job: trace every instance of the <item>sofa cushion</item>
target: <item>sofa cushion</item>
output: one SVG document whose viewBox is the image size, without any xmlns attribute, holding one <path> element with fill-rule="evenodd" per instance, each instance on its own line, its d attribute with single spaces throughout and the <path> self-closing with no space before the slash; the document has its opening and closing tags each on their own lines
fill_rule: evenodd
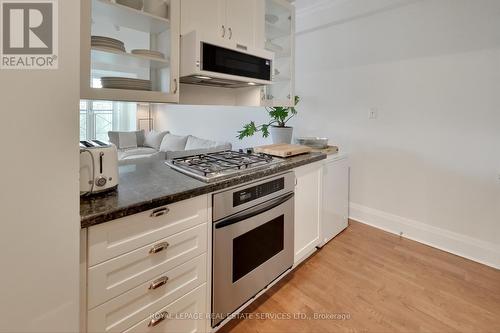
<svg viewBox="0 0 500 333">
<path fill-rule="evenodd" d="M 149 157 L 158 153 L 156 149 L 148 147 L 141 147 L 133 149 L 120 150 L 118 153 L 118 159 L 120 160 L 124 160 L 140 158 Z"/>
<path fill-rule="evenodd" d="M 136 146 L 140 147 L 144 145 L 144 141 L 145 137 L 144 130 L 139 130 L 141 131 L 131 131 L 133 132 L 127 131 L 109 131 L 108 134 L 109 141 L 114 144 L 117 148 L 121 148 L 122 143 L 120 141 L 120 134 L 127 133 L 135 133 L 136 137 Z"/>
<path fill-rule="evenodd" d="M 157 150 L 159 150 L 163 139 L 165 135 L 169 133 L 168 131 L 158 132 L 154 130 L 146 134 L 145 137 L 144 146 L 147 147 L 153 148 Z"/>
<path fill-rule="evenodd" d="M 195 136 L 190 135 L 187 139 L 187 142 L 185 146 L 185 150 L 190 150 L 203 149 L 212 148 L 216 146 L 217 142 L 210 140 L 202 139 Z"/>
<path fill-rule="evenodd" d="M 232 146 L 230 143 L 225 143 L 227 144 L 218 145 L 214 147 L 209 148 L 197 149 L 181 151 L 167 151 L 165 155 L 165 159 L 169 160 L 177 158 L 181 158 L 191 156 L 206 154 L 231 150 Z"/>
<path fill-rule="evenodd" d="M 186 143 L 188 139 L 188 136 L 182 136 L 174 135 L 169 133 L 165 135 L 161 143 L 160 150 L 161 151 L 163 152 L 168 151 L 184 151 L 186 146 Z"/>
</svg>

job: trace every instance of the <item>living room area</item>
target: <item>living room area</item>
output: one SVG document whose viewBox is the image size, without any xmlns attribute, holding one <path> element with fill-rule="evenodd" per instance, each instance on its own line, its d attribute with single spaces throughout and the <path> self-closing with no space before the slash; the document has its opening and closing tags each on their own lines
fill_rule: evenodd
<svg viewBox="0 0 500 333">
<path fill-rule="evenodd" d="M 153 105 L 146 103 L 134 103 L 103 101 L 91 101 L 81 100 L 80 105 L 80 141 L 95 140 L 112 143 L 117 147 L 119 164 L 123 164 L 140 159 L 170 159 L 201 154 L 224 151 L 232 149 L 232 143 L 227 141 L 218 141 L 211 138 L 202 138 L 195 135 L 197 133 L 181 132 L 172 133 L 167 126 L 155 126 L 156 113 Z"/>
</svg>

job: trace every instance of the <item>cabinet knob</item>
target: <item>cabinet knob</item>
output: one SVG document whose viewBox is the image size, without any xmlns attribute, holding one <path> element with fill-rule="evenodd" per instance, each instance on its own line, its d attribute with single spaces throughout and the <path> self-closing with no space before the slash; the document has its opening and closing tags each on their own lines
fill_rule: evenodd
<svg viewBox="0 0 500 333">
<path fill-rule="evenodd" d="M 157 244 L 152 247 L 149 252 L 151 254 L 155 254 L 160 252 L 168 248 L 170 243 L 164 242 L 161 243 Z"/>
<path fill-rule="evenodd" d="M 222 38 L 224 38 L 226 33 L 226 29 L 224 25 L 222 25 Z"/>
<path fill-rule="evenodd" d="M 232 34 L 232 29 L 230 26 L 228 30 L 229 32 L 229 37 L 230 41 L 232 38 L 233 32 Z"/>
<path fill-rule="evenodd" d="M 150 290 L 154 290 L 164 285 L 168 282 L 169 278 L 166 276 L 164 276 L 152 282 L 150 286 L 149 287 Z"/>
<path fill-rule="evenodd" d="M 176 78 L 172 81 L 174 81 L 174 87 L 173 94 L 177 94 L 178 90 L 178 82 Z"/>
<path fill-rule="evenodd" d="M 157 313 L 153 315 L 153 317 L 148 324 L 148 327 L 154 327 L 156 326 L 164 320 L 168 316 L 168 312 L 164 311 L 163 312 Z"/>
<path fill-rule="evenodd" d="M 154 210 L 153 211 L 150 215 L 150 217 L 158 217 L 164 215 L 166 215 L 169 211 L 170 210 L 166 207 L 162 207 L 164 208 L 161 208 Z"/>
</svg>

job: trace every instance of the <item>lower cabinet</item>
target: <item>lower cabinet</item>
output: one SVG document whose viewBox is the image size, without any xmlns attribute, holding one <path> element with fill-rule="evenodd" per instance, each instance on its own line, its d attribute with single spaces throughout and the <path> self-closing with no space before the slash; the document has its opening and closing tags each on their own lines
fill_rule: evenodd
<svg viewBox="0 0 500 333">
<path fill-rule="evenodd" d="M 295 199 L 295 215 L 294 252 L 294 263 L 297 264 L 306 258 L 315 251 L 320 242 L 321 199 L 321 190 L 322 192 L 321 180 L 322 164 L 319 162 L 296 168 L 295 171 L 296 178 Z"/>
<path fill-rule="evenodd" d="M 122 332 L 145 318 L 152 317 L 164 308 L 197 287 L 206 282 L 207 269 L 206 271 L 207 258 L 205 253 L 203 255 L 170 270 L 152 280 L 145 283 L 89 311 L 88 316 L 88 328 L 89 332 Z"/>
<path fill-rule="evenodd" d="M 325 244 L 337 235 L 348 226 L 349 204 L 349 162 L 347 156 L 331 156 L 323 161 L 322 176 L 322 198 L 321 235 L 321 245 Z"/>
<path fill-rule="evenodd" d="M 85 234 L 85 279 L 86 288 L 85 292 L 86 324 L 83 331 L 92 332 L 206 332 L 210 324 L 208 314 L 210 310 L 208 299 L 209 292 L 207 288 L 210 260 L 208 249 L 211 227 L 209 215 L 209 198 L 205 195 L 149 211 L 126 217 L 89 228 Z"/>
<path fill-rule="evenodd" d="M 146 333 L 153 332 L 205 332 L 207 316 L 205 314 L 206 298 L 207 294 L 206 289 L 206 283 L 191 292 L 153 314 L 149 317 L 126 330 L 127 333 L 138 332 Z"/>
<path fill-rule="evenodd" d="M 295 169 L 296 180 L 295 197 L 295 247 L 294 264 L 297 265 L 312 254 L 317 248 L 325 244 L 347 227 L 348 223 L 349 181 L 349 164 L 347 155 L 337 155 L 330 155 L 327 159 L 301 167 Z"/>
</svg>

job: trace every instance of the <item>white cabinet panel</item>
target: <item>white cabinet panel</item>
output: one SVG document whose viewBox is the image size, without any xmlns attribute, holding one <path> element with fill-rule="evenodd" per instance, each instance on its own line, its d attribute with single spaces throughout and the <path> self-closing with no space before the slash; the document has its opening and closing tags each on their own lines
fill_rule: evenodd
<svg viewBox="0 0 500 333">
<path fill-rule="evenodd" d="M 145 319 L 124 332 L 128 333 L 139 332 L 143 333 L 158 332 L 188 332 L 193 333 L 200 332 L 204 332 L 206 328 L 206 285 L 204 284 L 195 290 L 167 306 L 161 309 L 149 318 Z M 153 326 L 152 319 L 157 320 L 157 324 Z"/>
<path fill-rule="evenodd" d="M 295 172 L 297 183 L 295 190 L 295 248 L 294 263 L 297 264 L 309 255 L 319 245 L 320 237 L 321 199 L 321 163 L 315 163 L 297 168 Z"/>
<path fill-rule="evenodd" d="M 323 201 L 321 230 L 322 240 L 322 244 L 326 243 L 347 227 L 348 223 L 349 181 L 349 163 L 347 157 L 339 158 L 329 158 L 324 162 L 323 171 Z"/>
<path fill-rule="evenodd" d="M 227 34 L 227 27 L 225 22 L 226 18 L 226 0 L 181 0 L 181 34 L 184 35 L 192 31 L 197 31 L 202 33 L 205 38 L 214 39 L 224 38 Z"/>
<path fill-rule="evenodd" d="M 88 316 L 89 323 L 88 327 L 90 332 L 106 332 L 123 331 L 157 311 L 199 286 L 206 281 L 207 269 L 206 271 L 207 258 L 206 253 L 161 275 L 89 311 Z"/>
<path fill-rule="evenodd" d="M 256 47 L 257 34 L 262 32 L 260 25 L 264 25 L 264 11 L 263 13 L 264 6 L 262 4 L 264 0 L 226 0 L 226 22 L 228 29 L 228 39 L 238 44 L 248 47 Z"/>
<path fill-rule="evenodd" d="M 207 250 L 207 224 L 202 224 L 198 226 L 157 241 L 126 254 L 89 268 L 88 273 L 88 305 L 89 309 L 94 307 L 135 287 L 157 276 L 170 269 L 206 252 Z M 154 248 L 159 246 L 164 246 L 164 249 L 154 254 Z"/>
<path fill-rule="evenodd" d="M 265 9 L 264 0 L 181 0 L 181 34 L 184 35 L 196 30 L 204 39 L 211 39 L 213 40 L 222 39 L 233 42 L 249 48 L 263 48 L 264 42 L 264 25 Z"/>
<path fill-rule="evenodd" d="M 89 266 L 92 266 L 128 252 L 202 223 L 206 223 L 208 219 L 207 196 L 200 196 L 195 198 L 186 200 L 146 212 L 133 215 L 109 222 L 94 226 L 89 228 L 88 234 L 89 258 Z"/>
</svg>

